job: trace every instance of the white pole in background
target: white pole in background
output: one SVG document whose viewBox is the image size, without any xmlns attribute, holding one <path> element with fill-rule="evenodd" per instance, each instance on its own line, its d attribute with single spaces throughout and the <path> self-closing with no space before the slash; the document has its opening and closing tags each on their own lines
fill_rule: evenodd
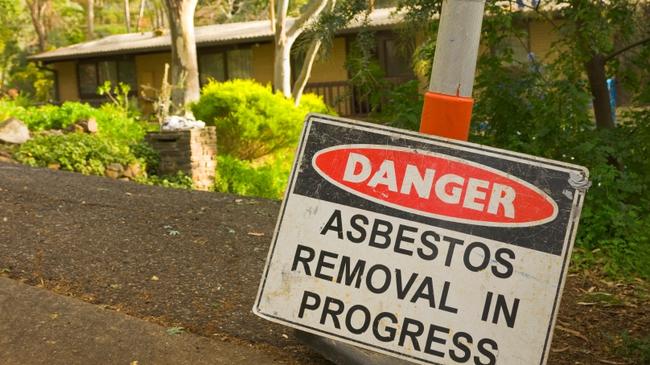
<svg viewBox="0 0 650 365">
<path fill-rule="evenodd" d="M 471 97 L 474 80 L 485 0 L 444 0 L 442 7 L 430 82 L 429 91 L 454 96 Z"/>
<path fill-rule="evenodd" d="M 467 140 L 469 133 L 469 128 L 473 103 L 472 92 L 480 39 L 485 0 L 443 0 L 429 89 L 425 96 L 420 132 L 456 139 Z"/>
</svg>

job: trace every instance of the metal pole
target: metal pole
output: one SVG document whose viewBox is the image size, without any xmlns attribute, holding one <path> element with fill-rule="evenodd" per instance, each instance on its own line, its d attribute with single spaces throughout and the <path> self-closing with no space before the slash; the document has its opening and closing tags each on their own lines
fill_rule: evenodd
<svg viewBox="0 0 650 365">
<path fill-rule="evenodd" d="M 469 134 L 469 124 L 473 103 L 472 94 L 485 0 L 443 0 L 429 89 L 425 96 L 425 101 L 420 130 L 421 132 L 451 138 L 466 140 Z"/>
</svg>

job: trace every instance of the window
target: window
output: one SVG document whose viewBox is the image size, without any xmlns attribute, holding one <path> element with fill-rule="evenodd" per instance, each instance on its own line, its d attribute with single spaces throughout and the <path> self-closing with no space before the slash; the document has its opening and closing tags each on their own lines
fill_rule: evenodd
<svg viewBox="0 0 650 365">
<path fill-rule="evenodd" d="M 252 77 L 252 51 L 249 49 L 236 49 L 227 52 L 228 68 L 228 73 L 229 79 L 237 79 L 235 78 L 243 79 Z"/>
<path fill-rule="evenodd" d="M 136 91 L 137 87 L 135 64 L 131 58 L 125 60 L 114 60 L 84 61 L 79 63 L 78 68 L 78 77 L 79 89 L 81 98 L 94 98 L 98 97 L 97 88 L 109 80 L 113 86 L 117 86 L 120 82 L 131 86 L 132 91 Z"/>
<path fill-rule="evenodd" d="M 415 47 L 414 42 L 403 39 L 399 37 L 394 32 L 380 32 L 377 36 L 377 57 L 386 77 L 395 81 L 403 81 L 415 78 L 412 68 L 411 56 Z"/>
<path fill-rule="evenodd" d="M 249 48 L 237 48 L 239 49 L 211 50 L 199 54 L 199 65 L 200 81 L 202 85 L 206 84 L 211 78 L 218 81 L 224 81 L 234 79 L 243 79 L 252 78 L 252 50 Z"/>
<path fill-rule="evenodd" d="M 385 39 L 383 42 L 384 68 L 387 77 L 407 77 L 412 76 L 411 61 L 405 51 L 400 49 L 396 39 Z"/>
<path fill-rule="evenodd" d="M 225 68 L 224 53 L 209 53 L 211 54 L 206 54 L 199 57 L 199 61 L 200 79 L 201 84 L 205 84 L 211 79 L 219 81 L 225 81 L 226 77 Z"/>
</svg>

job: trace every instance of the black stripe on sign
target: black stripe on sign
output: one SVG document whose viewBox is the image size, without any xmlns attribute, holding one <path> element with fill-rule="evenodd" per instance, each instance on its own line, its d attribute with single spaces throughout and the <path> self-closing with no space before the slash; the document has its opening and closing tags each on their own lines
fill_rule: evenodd
<svg viewBox="0 0 650 365">
<path fill-rule="evenodd" d="M 304 155 L 297 168 L 299 172 L 292 193 L 374 212 L 477 236 L 559 256 L 563 251 L 565 235 L 572 209 L 572 194 L 576 193 L 575 189 L 569 185 L 569 167 L 540 162 L 537 158 L 532 156 L 528 158 L 517 155 L 518 162 L 511 159 L 514 154 L 503 150 L 503 156 L 490 156 L 485 150 L 468 143 L 454 142 L 424 136 L 385 130 L 379 127 L 369 130 L 367 125 L 336 119 L 328 120 L 320 116 L 311 116 L 308 122 L 311 126 L 305 145 Z M 504 227 L 484 226 L 461 223 L 419 215 L 376 203 L 342 189 L 325 180 L 312 166 L 311 162 L 314 154 L 326 148 L 350 144 L 366 144 L 402 147 L 433 152 L 455 157 L 499 170 L 528 182 L 543 191 L 555 201 L 558 207 L 558 215 L 554 220 L 545 224 L 529 227 Z"/>
</svg>

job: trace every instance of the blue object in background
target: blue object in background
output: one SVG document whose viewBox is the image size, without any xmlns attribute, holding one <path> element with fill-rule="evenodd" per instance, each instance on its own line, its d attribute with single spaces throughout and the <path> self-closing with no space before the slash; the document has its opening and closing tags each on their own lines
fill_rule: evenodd
<svg viewBox="0 0 650 365">
<path fill-rule="evenodd" d="M 616 109 L 617 99 L 616 86 L 616 82 L 615 78 L 608 78 L 607 81 L 607 86 L 609 93 L 610 105 L 612 120 L 615 124 L 616 122 Z"/>
<path fill-rule="evenodd" d="M 522 8 L 526 6 L 525 0 L 516 0 L 516 2 L 519 8 Z M 530 0 L 530 6 L 533 7 L 537 7 L 539 0 Z"/>
</svg>

